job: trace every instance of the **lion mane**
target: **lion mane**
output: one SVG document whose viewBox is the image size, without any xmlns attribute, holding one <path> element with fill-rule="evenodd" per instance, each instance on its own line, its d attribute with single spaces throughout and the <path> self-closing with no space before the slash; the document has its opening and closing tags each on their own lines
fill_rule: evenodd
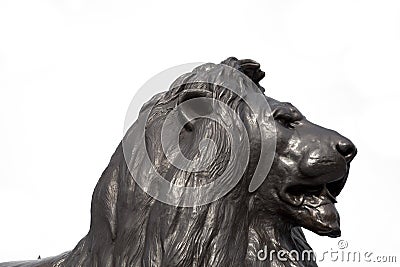
<svg viewBox="0 0 400 267">
<path fill-rule="evenodd" d="M 146 149 L 138 145 L 136 123 L 131 127 L 119 145 L 102 175 L 93 193 L 91 212 L 91 223 L 89 232 L 68 255 L 63 262 L 62 266 L 232 266 L 239 266 L 244 263 L 248 247 L 248 240 L 251 235 L 250 229 L 256 227 L 249 216 L 250 204 L 247 190 L 251 171 L 250 166 L 234 189 L 222 198 L 209 204 L 193 207 L 178 207 L 165 204 L 152 198 L 135 183 L 132 175 L 136 175 L 145 179 L 151 183 L 151 173 L 146 165 L 142 163 L 143 153 L 148 153 L 166 180 L 187 185 L 203 184 L 203 176 L 199 177 L 178 169 L 171 165 L 157 146 L 160 138 L 159 130 L 172 106 L 176 106 L 177 97 L 188 88 L 201 88 L 209 91 L 217 98 L 236 110 L 241 100 L 236 94 L 220 86 L 196 82 L 201 75 L 218 79 L 220 75 L 216 74 L 214 69 L 217 65 L 207 64 L 199 67 L 191 73 L 184 75 L 172 84 L 170 90 L 156 96 L 143 106 L 141 113 L 148 109 L 152 109 L 146 127 Z M 227 138 L 216 123 L 206 122 L 210 127 L 197 132 L 199 140 L 207 137 L 217 141 L 219 145 L 218 154 L 219 161 L 214 163 L 207 175 L 207 183 L 223 170 L 230 152 Z M 243 80 L 242 90 L 245 94 L 249 81 L 258 84 L 264 73 L 247 72 L 252 81 Z M 221 63 L 242 71 L 236 58 L 230 58 Z M 193 157 L 197 152 L 193 150 L 194 145 L 181 148 L 189 157 Z M 128 164 L 135 165 L 129 169 Z M 260 85 L 259 90 L 264 91 Z"/>
</svg>

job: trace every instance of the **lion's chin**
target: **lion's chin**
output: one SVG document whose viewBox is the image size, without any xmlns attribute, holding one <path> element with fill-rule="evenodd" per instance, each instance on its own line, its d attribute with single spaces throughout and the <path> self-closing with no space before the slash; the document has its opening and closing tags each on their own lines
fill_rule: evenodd
<svg viewBox="0 0 400 267">
<path fill-rule="evenodd" d="M 290 205 L 289 207 L 293 209 L 296 219 L 301 226 L 319 235 L 334 237 L 338 237 L 341 235 L 340 226 L 340 218 L 337 210 L 335 206 L 336 200 L 334 196 L 330 192 L 326 184 L 323 184 L 315 186 L 299 186 L 288 188 L 280 194 L 282 200 Z"/>
</svg>

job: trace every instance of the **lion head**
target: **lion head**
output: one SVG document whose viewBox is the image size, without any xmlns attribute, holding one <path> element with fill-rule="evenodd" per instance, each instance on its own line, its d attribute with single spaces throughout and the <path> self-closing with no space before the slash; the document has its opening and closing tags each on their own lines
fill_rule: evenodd
<svg viewBox="0 0 400 267">
<path fill-rule="evenodd" d="M 259 83 L 265 75 L 256 61 L 229 58 L 220 64 L 205 64 L 178 78 L 168 91 L 158 94 L 143 106 L 138 119 L 127 132 L 101 177 L 93 193 L 90 231 L 71 252 L 64 254 L 51 264 L 56 266 L 274 266 L 274 260 L 288 266 L 315 266 L 314 260 L 297 260 L 287 256 L 284 262 L 275 257 L 261 262 L 257 253 L 266 246 L 270 250 L 296 251 L 300 252 L 310 249 L 302 232 L 301 226 L 320 235 L 335 237 L 340 235 L 339 215 L 335 207 L 336 200 L 347 179 L 350 163 L 356 154 L 356 148 L 350 140 L 335 132 L 312 123 L 292 104 L 267 97 Z M 215 183 L 226 191 L 208 189 L 204 191 L 189 191 L 195 188 Z M 176 138 L 166 140 L 163 131 L 176 134 Z M 159 175 L 170 184 L 165 188 L 157 180 Z M 263 157 L 264 140 L 269 157 Z M 257 173 L 262 175 L 261 180 L 254 182 Z M 259 172 L 260 167 L 266 169 L 267 173 Z"/>
</svg>

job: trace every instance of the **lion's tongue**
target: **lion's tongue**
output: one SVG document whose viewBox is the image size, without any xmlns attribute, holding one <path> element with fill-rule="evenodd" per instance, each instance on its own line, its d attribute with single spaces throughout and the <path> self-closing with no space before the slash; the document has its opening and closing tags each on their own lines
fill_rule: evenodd
<svg viewBox="0 0 400 267">
<path fill-rule="evenodd" d="M 327 235 L 331 237 L 336 237 L 340 236 L 340 220 L 338 212 L 334 204 L 336 201 L 334 197 L 330 194 L 328 190 L 324 189 L 318 197 L 313 195 L 309 196 L 304 196 L 303 206 L 309 211 L 312 218 L 314 218 L 314 223 L 318 225 L 320 229 L 317 233 L 321 235 Z"/>
</svg>

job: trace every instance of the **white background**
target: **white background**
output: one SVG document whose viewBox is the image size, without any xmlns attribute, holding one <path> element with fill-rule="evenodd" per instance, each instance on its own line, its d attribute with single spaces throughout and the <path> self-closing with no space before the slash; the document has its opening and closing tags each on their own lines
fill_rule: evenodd
<svg viewBox="0 0 400 267">
<path fill-rule="evenodd" d="M 348 242 L 350 251 L 372 251 L 377 255 L 396 255 L 400 262 L 399 205 L 399 165 L 400 53 L 400 1 L 239 1 L 226 0 L 178 1 L 135 1 L 55 0 L 39 1 L 1 0 L 0 5 L 0 261 L 51 256 L 73 248 L 89 229 L 91 195 L 96 183 L 122 136 L 125 113 L 136 90 L 153 75 L 175 65 L 191 62 L 218 62 L 229 56 L 256 59 L 267 74 L 262 83 L 269 95 L 279 100 L 292 102 L 312 121 L 335 130 L 352 139 L 360 152 L 354 161 L 347 185 L 338 199 L 338 207 L 342 220 L 342 238 Z M 317 252 L 337 250 L 337 240 L 307 232 L 308 241 Z M 341 266 L 346 264 L 326 261 L 319 266 Z M 375 266 L 394 266 L 386 263 Z M 348 266 L 366 266 L 353 263 Z"/>
</svg>

